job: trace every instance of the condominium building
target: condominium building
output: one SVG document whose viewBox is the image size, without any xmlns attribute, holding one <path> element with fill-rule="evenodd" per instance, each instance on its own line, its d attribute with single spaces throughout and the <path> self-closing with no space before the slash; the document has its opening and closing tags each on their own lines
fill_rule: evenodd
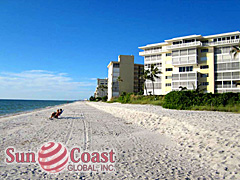
<svg viewBox="0 0 240 180">
<path fill-rule="evenodd" d="M 108 80 L 107 78 L 103 79 L 98 78 L 97 81 L 97 85 L 94 95 L 95 98 L 100 97 L 102 97 L 107 96 L 108 86 Z"/>
<path fill-rule="evenodd" d="M 140 77 L 143 75 L 144 70 L 144 66 L 140 64 L 134 64 L 134 56 L 126 55 L 119 55 L 118 57 L 118 61 L 111 61 L 107 67 L 108 67 L 108 100 L 112 100 L 110 98 L 117 97 L 122 94 L 122 92 L 130 93 L 134 92 L 136 93 L 142 91 L 143 91 L 143 79 L 142 81 Z"/>
<path fill-rule="evenodd" d="M 154 92 L 158 95 L 163 95 L 173 90 L 179 90 L 179 86 L 185 87 L 188 89 L 193 89 L 200 85 L 200 89 L 202 89 L 206 92 L 218 93 L 227 92 L 240 92 L 240 60 L 238 54 L 235 58 L 230 52 L 233 46 L 238 46 L 240 43 L 239 39 L 240 33 L 239 31 L 233 32 L 206 36 L 198 35 L 194 35 L 179 37 L 167 40 L 163 42 L 139 47 L 143 51 L 138 54 L 144 57 L 144 70 L 151 68 L 151 63 L 158 67 L 162 72 L 160 76 L 154 83 Z M 153 92 L 152 81 L 147 80 L 146 82 L 147 90 L 143 93 L 148 94 Z"/>
</svg>

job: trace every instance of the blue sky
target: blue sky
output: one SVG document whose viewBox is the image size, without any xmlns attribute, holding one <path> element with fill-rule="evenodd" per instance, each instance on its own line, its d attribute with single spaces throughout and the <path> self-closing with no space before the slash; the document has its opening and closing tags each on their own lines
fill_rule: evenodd
<svg viewBox="0 0 240 180">
<path fill-rule="evenodd" d="M 186 35 L 196 34 L 209 35 L 219 33 L 230 32 L 240 30 L 240 23 L 239 13 L 240 5 L 239 1 L 224 1 L 220 0 L 212 1 L 193 1 L 178 0 L 180 1 L 155 0 L 151 1 L 133 0 L 47 0 L 0 0 L 0 98 L 23 99 L 82 99 L 87 98 L 94 93 L 96 82 L 96 78 L 103 78 L 107 76 L 107 66 L 110 61 L 117 60 L 118 55 L 135 55 L 135 63 L 143 63 L 143 58 L 138 55 L 139 51 L 138 47 L 147 44 L 161 42 L 166 39 Z"/>
</svg>

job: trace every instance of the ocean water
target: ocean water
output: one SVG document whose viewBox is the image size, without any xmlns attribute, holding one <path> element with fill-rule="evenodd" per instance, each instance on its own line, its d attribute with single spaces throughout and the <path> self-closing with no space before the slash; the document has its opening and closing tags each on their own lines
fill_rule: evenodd
<svg viewBox="0 0 240 180">
<path fill-rule="evenodd" d="M 0 98 L 0 116 L 10 114 L 22 112 L 27 111 L 31 111 L 36 109 L 43 108 L 47 107 L 52 106 L 74 102 L 72 101 L 62 101 L 44 100 L 1 100 Z"/>
</svg>

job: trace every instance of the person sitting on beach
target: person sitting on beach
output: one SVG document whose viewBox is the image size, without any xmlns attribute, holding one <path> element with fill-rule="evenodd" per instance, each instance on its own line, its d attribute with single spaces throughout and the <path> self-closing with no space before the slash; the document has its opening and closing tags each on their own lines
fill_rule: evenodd
<svg viewBox="0 0 240 180">
<path fill-rule="evenodd" d="M 58 118 L 58 115 L 59 117 L 61 113 L 62 115 L 62 109 L 61 112 L 58 108 L 57 112 L 53 112 L 50 118 L 50 119 L 54 118 Z"/>
<path fill-rule="evenodd" d="M 63 112 L 63 110 L 61 108 L 60 110 L 59 117 Z"/>
</svg>

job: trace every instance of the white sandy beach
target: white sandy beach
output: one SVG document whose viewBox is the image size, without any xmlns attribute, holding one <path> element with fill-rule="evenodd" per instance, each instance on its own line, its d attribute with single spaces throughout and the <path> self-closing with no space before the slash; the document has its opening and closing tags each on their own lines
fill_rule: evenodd
<svg viewBox="0 0 240 180">
<path fill-rule="evenodd" d="M 57 178 L 64 179 L 178 179 L 240 179 L 240 146 L 239 142 L 240 138 L 240 114 L 218 112 L 194 111 L 181 111 L 164 109 L 158 106 L 146 105 L 115 104 L 88 102 L 77 102 L 61 106 L 65 111 L 60 119 L 52 121 L 48 119 L 52 111 L 56 110 L 56 107 L 13 116 L 5 117 L 0 118 L 0 179 L 41 179 L 39 178 L 53 179 Z M 116 171 L 111 173 L 71 173 L 65 170 L 59 174 L 48 174 L 42 170 L 37 164 L 28 165 L 20 164 L 13 164 L 9 165 L 4 162 L 5 156 L 4 152 L 7 147 L 12 146 L 16 147 L 20 151 L 37 151 L 42 144 L 52 140 L 56 142 L 61 142 L 69 148 L 77 145 L 84 149 L 91 151 L 96 150 L 100 151 L 105 149 L 114 148 L 117 153 Z"/>
</svg>

